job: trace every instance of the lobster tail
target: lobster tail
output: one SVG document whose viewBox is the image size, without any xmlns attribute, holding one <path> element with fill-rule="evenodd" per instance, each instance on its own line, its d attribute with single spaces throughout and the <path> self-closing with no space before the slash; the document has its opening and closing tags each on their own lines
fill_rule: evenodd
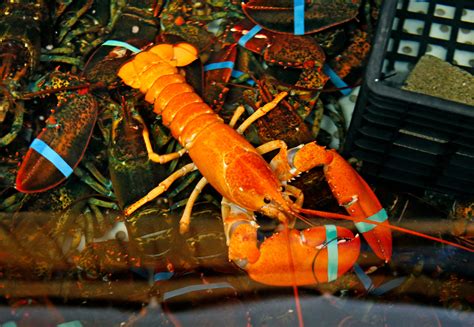
<svg viewBox="0 0 474 327">
<path fill-rule="evenodd" d="M 160 44 L 153 47 L 147 51 L 141 52 L 132 60 L 123 65 L 118 72 L 118 76 L 122 78 L 124 83 L 134 88 L 139 88 L 143 93 L 147 92 L 154 82 L 161 76 L 178 74 L 176 67 L 181 67 L 189 64 L 197 59 L 197 50 L 192 46 L 186 43 L 181 43 L 176 45 L 166 44 Z"/>
</svg>

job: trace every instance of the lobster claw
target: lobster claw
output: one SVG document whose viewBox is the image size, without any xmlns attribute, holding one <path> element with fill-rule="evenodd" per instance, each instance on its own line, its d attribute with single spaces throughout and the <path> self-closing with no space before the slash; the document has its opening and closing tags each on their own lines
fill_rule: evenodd
<svg viewBox="0 0 474 327">
<path fill-rule="evenodd" d="M 390 260 L 392 252 L 392 241 L 391 230 L 382 226 L 389 225 L 387 214 L 372 190 L 355 169 L 350 166 L 345 159 L 340 156 L 335 150 L 326 150 L 325 148 L 314 143 L 309 143 L 301 147 L 288 150 L 288 155 L 294 158 L 292 164 L 299 171 L 305 171 L 317 165 L 324 165 L 324 173 L 333 194 L 340 205 L 345 207 L 351 217 L 364 219 L 374 221 L 382 225 L 378 225 L 361 222 L 355 224 L 357 228 L 364 236 L 366 240 L 376 255 L 380 258 L 388 262 Z"/>
<path fill-rule="evenodd" d="M 91 137 L 98 113 L 97 101 L 88 93 L 84 94 L 75 94 L 59 104 L 54 113 L 47 119 L 47 125 L 32 143 L 18 171 L 15 186 L 18 191 L 26 193 L 42 192 L 50 189 L 61 183 L 70 175 L 81 160 Z"/>
<path fill-rule="evenodd" d="M 389 225 L 387 212 L 382 207 L 374 193 L 364 180 L 356 173 L 360 183 L 357 187 L 358 189 L 358 200 L 351 204 L 349 203 L 346 207 L 347 211 L 352 217 L 359 218 L 363 218 L 381 223 L 384 225 Z M 380 225 L 375 225 L 363 222 L 355 223 L 356 227 L 362 234 L 376 255 L 387 262 L 390 260 L 392 253 L 392 238 L 390 229 L 384 227 Z"/>
<path fill-rule="evenodd" d="M 220 50 L 213 53 L 204 68 L 204 77 L 205 79 L 203 97 L 206 103 L 209 103 L 214 110 L 219 111 L 224 103 L 225 97 L 230 90 L 226 85 L 233 73 L 234 64 L 236 60 L 237 52 L 236 44 L 232 44 L 230 45 L 226 45 Z"/>
<path fill-rule="evenodd" d="M 363 235 L 376 255 L 380 258 L 388 262 L 390 260 L 392 252 L 392 241 L 391 230 L 385 226 L 389 226 L 387 215 L 374 193 L 368 185 L 357 172 L 335 150 L 329 150 L 313 142 L 290 149 L 282 148 L 277 156 L 271 162 L 275 172 L 280 180 L 288 180 L 293 177 L 316 166 L 324 166 L 324 173 L 333 194 L 340 205 L 345 207 L 350 216 L 357 220 L 357 218 L 376 222 L 377 225 L 364 222 L 357 222 L 356 227 Z"/>
<path fill-rule="evenodd" d="M 300 285 L 307 285 L 334 281 L 353 267 L 359 255 L 360 247 L 360 238 L 353 235 L 351 231 L 345 228 L 332 225 L 314 227 L 303 231 L 287 229 L 268 238 L 259 247 L 260 255 L 256 263 L 250 263 L 244 268 L 252 279 L 264 284 L 279 286 Z"/>
<path fill-rule="evenodd" d="M 332 162 L 325 167 L 325 176 L 339 204 L 345 207 L 350 216 L 357 218 L 362 218 L 380 223 L 383 225 L 378 225 L 361 222 L 355 223 L 356 227 L 362 234 L 376 255 L 387 262 L 390 260 L 392 253 L 392 238 L 390 229 L 382 226 L 389 225 L 387 213 L 383 208 L 372 190 L 361 176 L 335 151 L 330 151 L 333 156 Z"/>
<path fill-rule="evenodd" d="M 242 2 L 242 8 L 245 15 L 251 20 L 269 30 L 280 33 L 302 35 L 300 34 L 314 33 L 342 23 L 352 19 L 357 15 L 361 0 L 348 0 L 334 1 L 332 0 L 294 1 L 251 0 L 246 2 Z"/>
<path fill-rule="evenodd" d="M 263 284 L 279 286 L 306 285 L 333 281 L 353 267 L 359 255 L 360 247 L 360 237 L 356 236 L 347 228 L 330 225 L 313 227 L 302 231 L 287 228 L 265 239 L 262 243 L 258 245 L 257 232 L 259 227 L 252 212 L 238 206 L 224 198 L 222 202 L 222 215 L 229 253 L 229 259 L 241 268 L 245 270 L 252 279 Z"/>
<path fill-rule="evenodd" d="M 315 39 L 307 36 L 290 36 L 279 33 L 273 32 L 253 23 L 246 18 L 237 24 L 231 29 L 233 37 L 238 44 L 255 53 L 263 55 L 265 60 L 270 63 L 298 68 L 318 69 L 323 66 L 326 59 L 324 51 Z M 293 45 L 298 44 L 297 50 Z"/>
</svg>

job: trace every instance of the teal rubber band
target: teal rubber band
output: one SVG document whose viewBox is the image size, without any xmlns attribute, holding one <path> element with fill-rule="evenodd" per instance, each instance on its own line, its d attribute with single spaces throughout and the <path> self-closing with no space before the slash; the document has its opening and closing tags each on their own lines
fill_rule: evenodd
<svg viewBox="0 0 474 327">
<path fill-rule="evenodd" d="M 305 33 L 305 14 L 305 0 L 294 0 L 294 34 L 297 35 L 304 35 Z"/>
<path fill-rule="evenodd" d="M 325 225 L 326 233 L 326 238 L 328 253 L 328 283 L 337 279 L 338 267 L 338 251 L 337 234 L 337 230 L 335 225 Z"/>
<path fill-rule="evenodd" d="M 66 178 L 70 176 L 73 172 L 73 168 L 56 152 L 48 145 L 43 141 L 37 138 L 36 138 L 29 147 L 33 149 L 53 164 Z"/>
<path fill-rule="evenodd" d="M 114 40 L 108 40 L 101 45 L 106 46 L 117 46 L 125 48 L 135 53 L 137 53 L 141 52 L 141 50 L 133 46 L 128 43 L 122 41 Z"/>
<path fill-rule="evenodd" d="M 382 223 L 388 219 L 388 216 L 384 208 L 383 210 L 383 207 L 380 211 L 371 216 L 365 219 L 377 222 Z M 356 222 L 355 225 L 359 232 L 364 233 L 370 231 L 378 225 L 362 222 Z"/>
<path fill-rule="evenodd" d="M 406 279 L 406 277 L 399 277 L 385 283 L 369 292 L 371 294 L 378 296 L 380 296 L 384 294 L 401 285 Z"/>
<path fill-rule="evenodd" d="M 17 326 L 16 322 L 12 321 L 9 321 L 0 325 L 2 327 L 17 327 Z"/>
<path fill-rule="evenodd" d="M 164 293 L 163 297 L 163 301 L 165 301 L 177 296 L 183 295 L 187 293 L 206 290 L 215 289 L 229 288 L 234 289 L 234 287 L 230 284 L 226 282 L 222 282 L 220 283 L 208 284 L 204 284 L 194 285 L 188 286 L 171 291 Z"/>
<path fill-rule="evenodd" d="M 83 327 L 82 323 L 78 320 L 73 320 L 75 321 L 71 321 L 63 323 L 57 325 L 57 327 Z"/>
<path fill-rule="evenodd" d="M 216 70 L 221 69 L 233 69 L 234 65 L 234 62 L 230 61 L 225 61 L 223 62 L 217 62 L 208 64 L 204 66 L 204 71 Z"/>
<path fill-rule="evenodd" d="M 244 47 L 245 47 L 245 44 L 259 32 L 262 28 L 261 26 L 257 25 L 256 24 L 253 28 L 248 31 L 248 33 L 243 36 L 239 39 L 238 44 Z"/>
</svg>

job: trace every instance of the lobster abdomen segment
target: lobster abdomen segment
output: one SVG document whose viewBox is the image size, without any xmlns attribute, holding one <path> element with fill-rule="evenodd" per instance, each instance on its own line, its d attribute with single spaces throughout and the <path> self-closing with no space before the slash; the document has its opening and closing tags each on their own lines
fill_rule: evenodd
<svg viewBox="0 0 474 327">
<path fill-rule="evenodd" d="M 139 53 L 135 58 L 121 67 L 118 74 L 126 84 L 134 88 L 139 88 L 141 92 L 146 93 L 145 100 L 150 103 L 154 104 L 154 112 L 158 115 L 162 114 L 164 125 L 170 128 L 173 136 L 177 139 L 183 147 L 190 148 L 195 138 L 200 133 L 209 125 L 222 121 L 202 99 L 195 93 L 193 89 L 179 73 L 176 67 L 179 63 L 178 59 L 173 59 L 173 52 L 169 51 L 175 49 L 172 45 L 160 44 L 152 48 L 148 51 Z M 187 61 L 180 64 L 188 64 Z"/>
</svg>

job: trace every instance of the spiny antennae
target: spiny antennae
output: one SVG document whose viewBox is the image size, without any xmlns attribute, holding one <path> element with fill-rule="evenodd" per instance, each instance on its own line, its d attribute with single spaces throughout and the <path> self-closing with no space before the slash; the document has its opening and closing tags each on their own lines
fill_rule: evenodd
<svg viewBox="0 0 474 327">
<path fill-rule="evenodd" d="M 315 226 L 313 223 L 308 220 L 308 218 L 301 215 L 297 212 L 305 213 L 314 216 L 330 219 L 336 219 L 355 220 L 350 216 L 341 214 L 322 211 L 308 209 L 304 209 L 296 207 L 292 208 L 291 214 L 298 218 L 306 223 L 311 226 Z"/>
<path fill-rule="evenodd" d="M 330 213 L 327 213 L 315 210 L 298 208 L 294 208 L 301 213 L 309 214 L 311 215 L 325 217 L 326 213 L 328 218 L 333 218 L 350 220 L 354 222 L 362 222 L 375 225 L 394 230 L 419 237 L 427 239 L 441 243 L 459 248 L 467 251 L 473 253 L 474 249 L 458 244 L 425 234 L 401 227 L 388 224 L 378 223 L 380 222 L 372 221 L 367 219 Z"/>
<path fill-rule="evenodd" d="M 295 211 L 291 211 L 289 214 L 299 219 L 309 225 L 310 227 L 314 227 L 315 225 L 315 224 L 311 222 L 308 218 L 301 215 L 297 212 Z"/>
</svg>

